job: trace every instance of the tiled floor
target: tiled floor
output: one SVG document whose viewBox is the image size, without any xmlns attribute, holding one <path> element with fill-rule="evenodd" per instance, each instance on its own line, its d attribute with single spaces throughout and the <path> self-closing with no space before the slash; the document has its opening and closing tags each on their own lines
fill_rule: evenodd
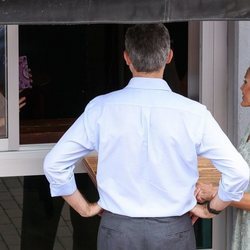
<svg viewBox="0 0 250 250">
<path fill-rule="evenodd" d="M 20 248 L 21 225 L 22 219 L 23 180 L 23 177 L 10 177 L 6 178 L 0 178 L 0 249 L 3 250 L 7 249 L 14 250 L 19 250 Z M 69 215 L 69 208 L 67 204 L 65 204 L 62 212 L 57 232 L 56 240 L 55 241 L 54 250 L 71 249 L 72 247 L 72 228 Z"/>
</svg>

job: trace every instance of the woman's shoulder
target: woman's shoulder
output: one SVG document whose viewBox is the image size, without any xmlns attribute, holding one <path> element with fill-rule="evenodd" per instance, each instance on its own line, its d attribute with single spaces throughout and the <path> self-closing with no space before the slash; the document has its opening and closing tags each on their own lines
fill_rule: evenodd
<svg viewBox="0 0 250 250">
<path fill-rule="evenodd" d="M 240 144 L 238 150 L 239 148 L 239 151 L 242 155 L 244 159 L 248 162 L 248 163 L 250 167 L 250 123 L 249 123 L 242 138 L 241 139 Z"/>
</svg>

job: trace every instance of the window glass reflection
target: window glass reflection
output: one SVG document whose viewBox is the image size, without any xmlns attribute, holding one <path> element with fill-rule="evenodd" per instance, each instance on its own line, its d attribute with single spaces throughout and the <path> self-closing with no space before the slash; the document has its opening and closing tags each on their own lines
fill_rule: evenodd
<svg viewBox="0 0 250 250">
<path fill-rule="evenodd" d="M 6 86 L 7 84 L 5 70 L 6 72 L 6 63 L 5 65 L 6 59 L 6 31 L 5 26 L 1 25 L 0 26 L 0 138 L 6 138 L 7 136 L 7 123 L 6 125 L 7 117 L 7 111 L 6 113 L 7 107 L 7 103 L 6 98 L 7 100 L 6 91 Z"/>
</svg>

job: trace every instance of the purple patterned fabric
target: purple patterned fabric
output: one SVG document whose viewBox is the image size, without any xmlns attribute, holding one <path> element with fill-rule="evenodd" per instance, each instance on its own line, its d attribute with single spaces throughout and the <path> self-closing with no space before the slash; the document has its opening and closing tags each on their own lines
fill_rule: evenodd
<svg viewBox="0 0 250 250">
<path fill-rule="evenodd" d="M 31 82 L 32 82 L 31 78 L 30 77 L 28 65 L 27 60 L 27 56 L 22 56 L 20 57 L 19 58 L 19 90 L 23 90 L 28 88 L 32 88 Z"/>
</svg>

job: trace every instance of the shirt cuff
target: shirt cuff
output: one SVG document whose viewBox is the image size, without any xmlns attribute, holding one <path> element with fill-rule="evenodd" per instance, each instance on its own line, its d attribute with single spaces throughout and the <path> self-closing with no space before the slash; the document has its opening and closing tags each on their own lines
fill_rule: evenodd
<svg viewBox="0 0 250 250">
<path fill-rule="evenodd" d="M 66 183 L 62 184 L 58 184 L 52 183 L 50 185 L 50 189 L 51 195 L 52 197 L 59 196 L 71 195 L 72 194 L 77 190 L 77 188 L 74 176 L 74 174 L 71 179 Z"/>
<path fill-rule="evenodd" d="M 239 201 L 242 199 L 244 192 L 245 191 L 235 192 L 228 192 L 224 190 L 223 190 L 221 186 L 219 186 L 218 193 L 219 198 L 223 201 L 227 202 L 228 201 Z"/>
</svg>

